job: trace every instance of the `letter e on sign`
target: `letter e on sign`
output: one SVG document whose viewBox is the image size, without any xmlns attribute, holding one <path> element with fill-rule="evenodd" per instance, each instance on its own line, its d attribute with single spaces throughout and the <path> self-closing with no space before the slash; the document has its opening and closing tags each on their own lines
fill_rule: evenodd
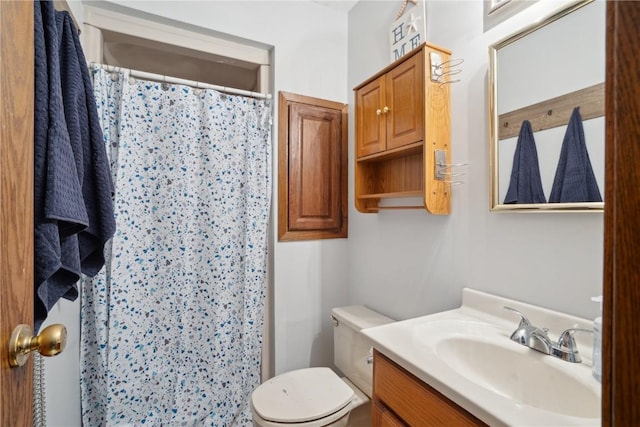
<svg viewBox="0 0 640 427">
<path fill-rule="evenodd" d="M 415 6 L 406 9 L 402 15 L 391 25 L 389 34 L 390 52 L 390 62 L 394 62 L 418 46 L 426 41 L 426 13 L 424 1 L 420 0 Z"/>
</svg>

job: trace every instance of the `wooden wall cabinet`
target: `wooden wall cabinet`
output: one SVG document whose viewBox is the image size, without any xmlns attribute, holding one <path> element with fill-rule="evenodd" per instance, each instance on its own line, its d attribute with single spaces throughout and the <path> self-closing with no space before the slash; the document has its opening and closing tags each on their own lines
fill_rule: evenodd
<svg viewBox="0 0 640 427">
<path fill-rule="evenodd" d="M 446 163 L 450 160 L 450 85 L 439 78 L 443 70 L 437 66 L 450 59 L 450 51 L 426 43 L 379 72 L 355 88 L 355 204 L 358 211 L 365 213 L 374 213 L 385 207 L 378 204 L 384 198 L 423 197 L 423 204 L 419 206 L 393 206 L 397 208 L 423 208 L 433 214 L 450 214 L 450 185 L 447 179 L 436 179 L 435 151 L 439 150 Z"/>
<path fill-rule="evenodd" d="M 424 54 L 421 50 L 415 55 L 399 64 L 386 73 L 365 85 L 356 91 L 357 137 L 357 154 L 358 158 L 415 143 L 421 142 L 424 137 L 424 122 L 423 118 L 424 102 L 422 95 L 424 88 L 424 81 L 423 62 Z"/>
<path fill-rule="evenodd" d="M 377 351 L 374 351 L 374 369 L 372 407 L 372 427 L 429 426 L 487 426 L 483 422 L 401 367 Z"/>
<path fill-rule="evenodd" d="M 347 104 L 283 92 L 279 93 L 279 103 L 278 232 L 279 241 L 309 240 L 347 237 L 347 195 L 348 189 L 347 166 L 348 161 L 347 138 Z"/>
</svg>

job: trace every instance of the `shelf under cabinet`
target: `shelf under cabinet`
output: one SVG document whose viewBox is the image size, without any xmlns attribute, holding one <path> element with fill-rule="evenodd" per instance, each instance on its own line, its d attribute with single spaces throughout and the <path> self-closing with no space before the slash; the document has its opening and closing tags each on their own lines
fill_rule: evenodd
<svg viewBox="0 0 640 427">
<path fill-rule="evenodd" d="M 356 197 L 359 199 L 377 199 L 392 198 L 415 197 L 424 197 L 424 190 L 416 190 L 414 191 L 407 191 L 387 193 L 367 194 L 363 194 Z"/>
<path fill-rule="evenodd" d="M 417 197 L 424 197 L 424 167 L 423 144 L 419 143 L 405 149 L 395 151 L 389 155 L 367 156 L 366 161 L 361 159 L 356 164 L 356 178 L 359 191 L 356 195 L 356 205 L 361 212 L 376 212 L 381 208 L 378 202 L 382 199 Z M 420 207 L 424 208 L 423 202 Z"/>
<path fill-rule="evenodd" d="M 409 156 L 414 154 L 423 153 L 423 140 L 415 143 L 410 144 L 400 147 L 382 152 L 360 157 L 355 160 L 359 163 L 372 162 L 377 162 L 382 161 L 389 160 L 400 157 Z"/>
</svg>

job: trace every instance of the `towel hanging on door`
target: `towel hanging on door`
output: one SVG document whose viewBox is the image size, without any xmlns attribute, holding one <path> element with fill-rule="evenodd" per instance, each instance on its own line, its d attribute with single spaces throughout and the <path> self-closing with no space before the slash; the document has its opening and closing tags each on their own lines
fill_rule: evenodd
<svg viewBox="0 0 640 427">
<path fill-rule="evenodd" d="M 111 197 L 113 187 L 92 91 L 88 72 L 75 30 L 66 12 L 56 12 L 51 1 L 35 1 L 34 6 L 34 64 L 35 68 L 34 103 L 34 324 L 36 332 L 52 307 L 61 298 L 75 300 L 78 295 L 76 284 L 82 274 L 96 274 L 104 262 L 101 254 L 104 244 L 113 234 L 115 227 Z"/>
</svg>

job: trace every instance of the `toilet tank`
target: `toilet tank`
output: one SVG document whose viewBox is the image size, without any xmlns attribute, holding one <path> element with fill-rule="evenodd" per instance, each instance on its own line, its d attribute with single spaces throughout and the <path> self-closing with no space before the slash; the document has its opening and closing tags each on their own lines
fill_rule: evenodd
<svg viewBox="0 0 640 427">
<path fill-rule="evenodd" d="M 361 333 L 360 330 L 393 322 L 395 321 L 362 305 L 333 308 L 332 312 L 334 344 L 334 363 L 346 377 L 368 396 L 371 397 L 372 389 L 373 366 L 371 356 L 372 341 Z"/>
</svg>

